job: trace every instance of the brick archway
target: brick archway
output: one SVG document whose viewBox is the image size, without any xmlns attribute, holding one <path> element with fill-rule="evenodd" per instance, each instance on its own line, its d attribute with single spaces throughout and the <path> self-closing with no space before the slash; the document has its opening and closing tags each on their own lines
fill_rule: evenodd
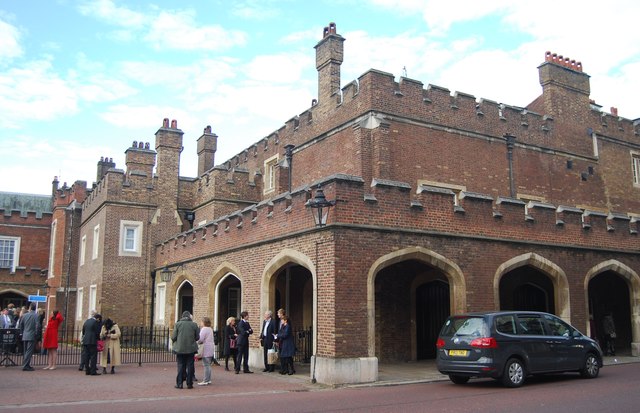
<svg viewBox="0 0 640 413">
<path fill-rule="evenodd" d="M 537 269 L 547 275 L 552 280 L 554 291 L 554 304 L 557 315 L 565 321 L 570 322 L 570 294 L 568 280 L 566 274 L 560 267 L 549 260 L 535 253 L 526 253 L 508 260 L 497 268 L 494 278 L 494 297 L 495 309 L 500 309 L 500 281 L 503 276 L 509 272 L 519 267 L 526 266 L 530 266 Z"/>
<path fill-rule="evenodd" d="M 634 270 L 622 263 L 616 260 L 607 260 L 595 266 L 588 271 L 585 277 L 584 283 L 585 305 L 585 313 L 589 315 L 589 282 L 596 276 L 604 272 L 609 271 L 616 273 L 624 279 L 629 289 L 631 315 L 630 313 L 632 338 L 631 349 L 633 356 L 640 356 L 640 276 Z"/>
<path fill-rule="evenodd" d="M 317 297 L 317 284 L 316 267 L 311 258 L 304 254 L 293 249 L 286 248 L 281 251 L 270 260 L 266 265 L 262 276 L 260 294 L 260 302 L 261 314 L 268 310 L 275 310 L 275 296 L 274 292 L 276 288 L 277 274 L 282 268 L 288 264 L 296 264 L 308 270 L 311 275 L 313 290 L 312 288 L 313 334 L 313 354 L 316 354 L 317 346 L 317 328 L 318 324 Z"/>
<path fill-rule="evenodd" d="M 212 273 L 211 277 L 207 283 L 208 305 L 208 311 L 212 312 L 214 324 L 213 327 L 217 330 L 221 330 L 225 325 L 219 325 L 220 314 L 219 313 L 220 307 L 217 302 L 219 295 L 220 284 L 229 277 L 234 277 L 239 281 L 242 289 L 242 278 L 240 274 L 240 271 L 237 266 L 227 261 L 225 261 L 218 266 Z"/>
<path fill-rule="evenodd" d="M 421 247 L 409 247 L 385 255 L 377 259 L 370 268 L 367 277 L 367 308 L 368 330 L 368 357 L 375 357 L 375 280 L 378 273 L 383 269 L 397 263 L 408 260 L 417 260 L 440 270 L 445 274 L 450 286 L 450 299 L 451 313 L 460 313 L 466 311 L 466 283 L 462 271 L 457 264 L 443 256 L 431 250 Z"/>
</svg>

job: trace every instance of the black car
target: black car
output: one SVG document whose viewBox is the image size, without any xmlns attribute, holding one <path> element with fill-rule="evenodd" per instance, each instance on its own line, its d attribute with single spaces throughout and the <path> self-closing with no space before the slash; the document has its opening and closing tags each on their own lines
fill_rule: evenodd
<svg viewBox="0 0 640 413">
<path fill-rule="evenodd" d="M 463 384 L 473 377 L 488 377 L 500 380 L 506 387 L 517 387 L 522 385 L 527 376 L 545 373 L 578 372 L 585 378 L 596 378 L 602 365 L 603 353 L 597 342 L 582 333 L 556 316 L 547 313 L 526 311 L 501 311 L 456 315 L 449 317 L 442 328 L 437 343 L 437 365 L 440 372 L 448 375 L 452 383 Z"/>
</svg>

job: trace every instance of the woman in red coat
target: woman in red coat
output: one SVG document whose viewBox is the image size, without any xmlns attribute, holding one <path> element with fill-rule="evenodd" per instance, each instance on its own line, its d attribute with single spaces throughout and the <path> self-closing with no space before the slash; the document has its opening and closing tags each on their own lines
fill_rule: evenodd
<svg viewBox="0 0 640 413">
<path fill-rule="evenodd" d="M 63 321 L 62 315 L 56 310 L 54 310 L 52 315 L 47 324 L 43 339 L 43 348 L 47 350 L 48 358 L 48 366 L 43 369 L 47 370 L 55 370 L 57 361 L 58 337 L 58 330 L 60 325 Z"/>
</svg>

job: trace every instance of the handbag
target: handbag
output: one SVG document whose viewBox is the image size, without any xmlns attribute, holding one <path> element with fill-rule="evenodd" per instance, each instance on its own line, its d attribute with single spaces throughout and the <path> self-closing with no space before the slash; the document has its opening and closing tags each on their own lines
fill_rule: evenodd
<svg viewBox="0 0 640 413">
<path fill-rule="evenodd" d="M 238 347 L 237 346 L 236 339 L 234 338 L 232 339 L 230 339 L 230 346 L 229 344 L 230 349 L 234 349 Z"/>
<path fill-rule="evenodd" d="M 97 350 L 98 352 L 102 352 L 104 349 L 104 340 L 98 340 L 97 343 Z"/>
<path fill-rule="evenodd" d="M 202 343 L 198 343 L 198 350 L 195 356 L 195 359 L 199 360 L 203 358 L 204 344 Z"/>
<path fill-rule="evenodd" d="M 267 350 L 267 360 L 268 364 L 275 364 L 277 363 L 279 359 L 279 355 L 275 343 L 274 344 L 271 348 Z"/>
</svg>

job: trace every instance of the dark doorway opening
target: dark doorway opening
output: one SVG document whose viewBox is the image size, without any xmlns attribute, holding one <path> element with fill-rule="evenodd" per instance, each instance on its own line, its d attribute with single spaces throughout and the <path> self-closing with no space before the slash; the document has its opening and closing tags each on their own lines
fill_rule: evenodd
<svg viewBox="0 0 640 413">
<path fill-rule="evenodd" d="M 500 310 L 542 311 L 555 314 L 554 293 L 554 288 L 552 280 L 545 274 L 533 267 L 525 266 L 510 271 L 501 278 L 499 287 L 500 295 Z"/>
<path fill-rule="evenodd" d="M 617 353 L 630 351 L 632 338 L 631 325 L 631 320 L 630 297 L 629 287 L 625 279 L 618 274 L 612 271 L 607 271 L 593 277 L 590 281 L 588 286 L 589 306 L 590 316 L 594 316 L 591 325 L 591 336 L 596 338 L 602 345 L 604 342 L 604 337 L 602 325 L 602 321 L 606 313 L 611 310 L 616 330 L 615 346 Z"/>
<path fill-rule="evenodd" d="M 419 286 L 416 290 L 416 322 L 417 360 L 436 358 L 436 342 L 441 328 L 450 313 L 449 284 L 441 280 L 437 280 Z"/>
</svg>

